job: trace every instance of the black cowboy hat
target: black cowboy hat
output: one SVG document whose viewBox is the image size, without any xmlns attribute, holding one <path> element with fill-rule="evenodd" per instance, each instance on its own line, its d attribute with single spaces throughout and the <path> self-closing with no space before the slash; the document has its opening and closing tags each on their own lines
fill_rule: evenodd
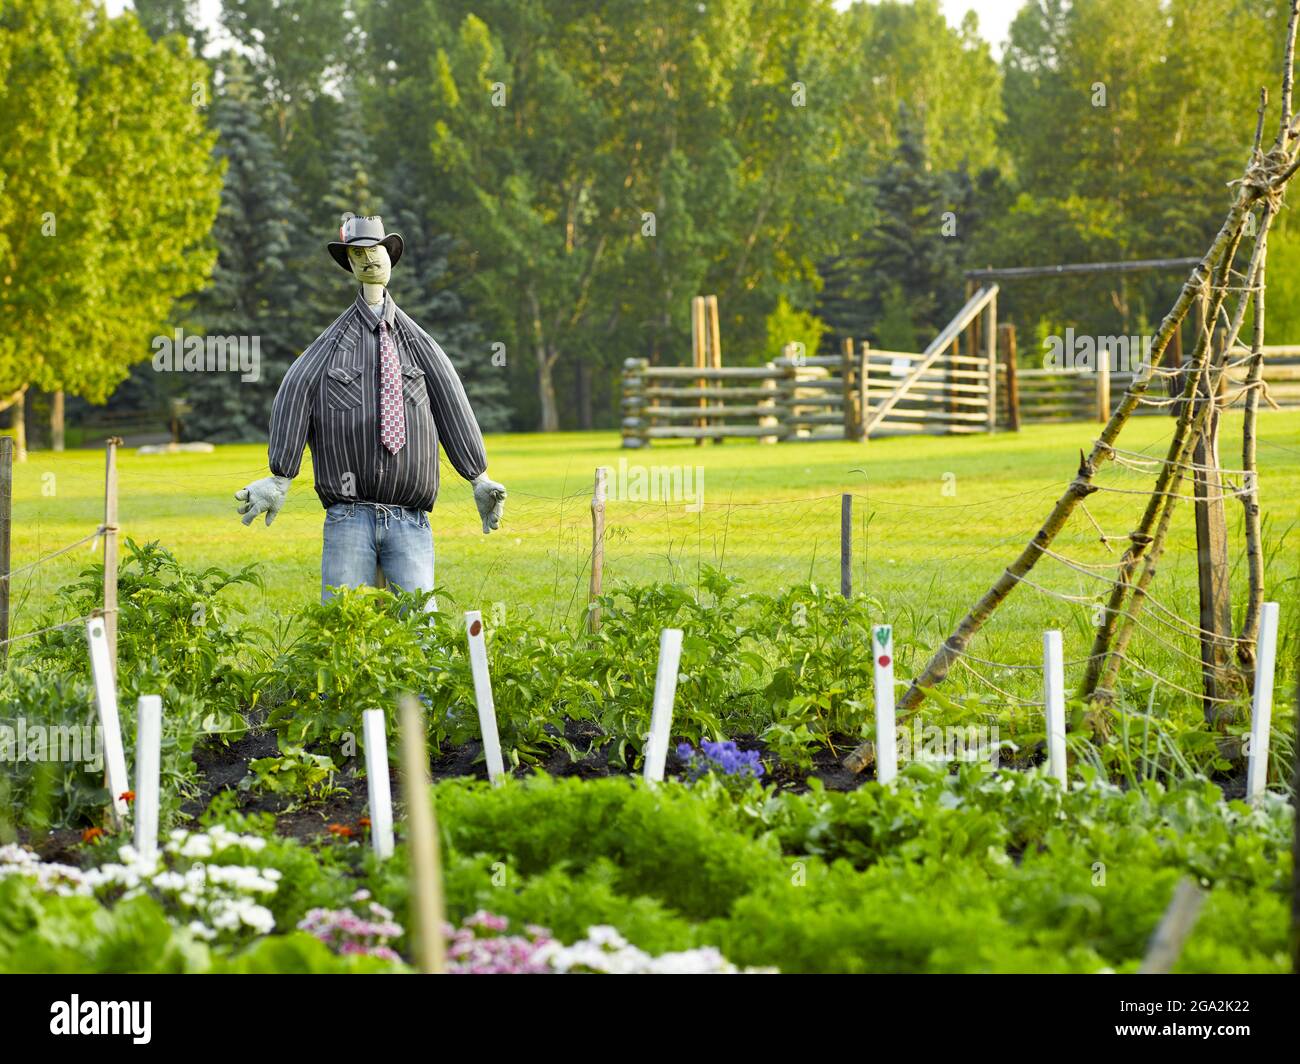
<svg viewBox="0 0 1300 1064">
<path fill-rule="evenodd" d="M 396 265 L 402 254 L 404 246 L 402 238 L 399 234 L 385 232 L 382 220 L 379 216 L 358 217 L 351 214 L 345 214 L 339 230 L 340 240 L 328 243 L 328 250 L 340 267 L 352 273 L 347 251 L 348 247 L 366 247 L 382 244 L 387 248 L 392 265 Z"/>
</svg>

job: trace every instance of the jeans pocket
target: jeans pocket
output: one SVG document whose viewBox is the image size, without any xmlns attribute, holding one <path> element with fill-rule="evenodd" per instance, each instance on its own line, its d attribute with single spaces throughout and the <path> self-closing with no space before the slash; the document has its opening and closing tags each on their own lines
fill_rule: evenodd
<svg viewBox="0 0 1300 1064">
<path fill-rule="evenodd" d="M 326 509 L 326 516 L 325 520 L 327 524 L 334 524 L 346 520 L 351 517 L 354 511 L 354 504 L 333 504 Z"/>
</svg>

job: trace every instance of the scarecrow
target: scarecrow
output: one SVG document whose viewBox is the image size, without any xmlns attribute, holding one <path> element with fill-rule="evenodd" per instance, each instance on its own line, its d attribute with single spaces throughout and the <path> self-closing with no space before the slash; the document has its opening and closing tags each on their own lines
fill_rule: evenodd
<svg viewBox="0 0 1300 1064">
<path fill-rule="evenodd" d="M 360 281 L 358 297 L 290 366 L 274 399 L 269 432 L 269 475 L 236 492 L 245 526 L 263 512 L 268 527 L 284 505 L 290 481 L 299 473 L 304 445 L 312 449 L 316 493 L 326 510 L 321 569 L 323 602 L 331 598 L 331 589 L 377 583 L 377 568 L 388 582 L 405 590 L 430 591 L 434 580 L 434 547 L 428 518 L 439 488 L 439 443 L 458 474 L 471 483 L 484 534 L 499 527 L 506 488 L 486 477 L 487 460 L 481 432 L 454 366 L 437 343 L 396 305 L 385 287 L 404 250 L 401 235 L 386 232 L 381 218 L 344 215 L 338 241 L 327 244 L 334 261 Z"/>
</svg>

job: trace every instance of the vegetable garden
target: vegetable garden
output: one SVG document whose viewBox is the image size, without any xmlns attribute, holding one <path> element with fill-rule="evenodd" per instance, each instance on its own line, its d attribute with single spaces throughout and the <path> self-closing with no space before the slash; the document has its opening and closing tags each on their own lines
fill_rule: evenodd
<svg viewBox="0 0 1300 1064">
<path fill-rule="evenodd" d="M 438 818 L 449 971 L 1134 972 L 1180 881 L 1196 883 L 1204 901 L 1175 971 L 1276 972 L 1288 970 L 1289 768 L 1294 749 L 1295 567 L 1282 530 L 1270 533 L 1268 580 L 1283 604 L 1268 792 L 1248 802 L 1241 744 L 1250 730 L 1247 705 L 1224 733 L 1207 726 L 1194 693 L 1196 667 L 1149 640 L 1134 670 L 1100 730 L 1082 702 L 1067 703 L 1068 787 L 1050 777 L 1038 638 L 1053 618 L 1072 648 L 1088 630 L 1028 599 L 983 651 L 992 664 L 932 695 L 915 717 L 900 717 L 899 777 L 888 785 L 843 767 L 844 755 L 875 732 L 873 626 L 892 624 L 898 683 L 914 675 L 950 614 L 918 608 L 918 570 L 946 563 L 886 534 L 929 536 L 915 474 L 856 498 L 855 593 L 845 598 L 835 580 L 839 498 L 803 502 L 805 538 L 789 540 L 783 565 L 753 564 L 763 540 L 745 535 L 744 499 L 694 512 L 612 499 L 598 631 L 583 622 L 583 566 L 523 607 L 458 587 L 437 590 L 438 613 L 426 614 L 422 597 L 363 589 L 285 612 L 266 608 L 275 561 L 232 567 L 192 561 L 163 542 L 125 539 L 118 582 L 118 701 L 133 781 L 137 698 L 162 696 L 160 854 L 146 861 L 104 815 L 109 798 L 100 765 L 10 757 L 0 807 L 16 812 L 0 851 L 0 969 L 23 971 L 383 971 L 415 968 L 405 787 L 397 788 L 396 851 L 384 860 L 373 849 L 361 711 L 383 709 L 396 766 L 399 697 L 419 696 Z M 3 726 L 29 729 L 93 729 L 97 717 L 84 626 L 56 626 L 94 611 L 102 594 L 102 566 L 60 558 L 66 569 L 28 608 L 0 683 Z M 663 628 L 684 632 L 664 783 L 648 785 L 641 776 Z M 481 607 L 506 783 L 489 785 L 462 610 Z M 663 575 L 630 571 L 625 561 L 637 536 L 670 521 L 701 525 L 731 526 L 726 552 L 701 532 L 693 565 L 684 564 L 684 534 Z M 956 503 L 939 496 L 949 534 L 990 535 L 983 500 L 1007 508 L 996 472 Z M 132 514 L 130 486 L 149 466 L 126 455 L 123 530 L 158 523 Z M 1288 441 L 1263 458 L 1275 484 L 1295 477 Z M 590 535 L 583 504 L 570 499 L 559 537 Z M 523 539 L 545 503 L 541 483 L 516 518 Z M 703 459 L 714 473 L 758 450 L 744 445 Z M 545 528 L 557 573 L 563 565 L 554 523 Z M 1174 581 L 1195 579 L 1171 560 Z"/>
</svg>

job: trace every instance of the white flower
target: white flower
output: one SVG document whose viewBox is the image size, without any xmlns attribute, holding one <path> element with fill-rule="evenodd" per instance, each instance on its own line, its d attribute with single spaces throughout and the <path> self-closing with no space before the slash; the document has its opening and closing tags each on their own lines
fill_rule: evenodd
<svg viewBox="0 0 1300 1064">
<path fill-rule="evenodd" d="M 243 922 L 261 934 L 269 934 L 275 927 L 274 918 L 270 911 L 261 905 L 252 905 L 242 910 L 240 915 Z"/>
<path fill-rule="evenodd" d="M 208 941 L 215 940 L 218 936 L 218 932 L 199 921 L 195 920 L 187 924 L 188 928 L 195 936 Z"/>
<path fill-rule="evenodd" d="M 626 941 L 614 927 L 607 925 L 597 925 L 588 928 L 587 935 L 587 941 L 599 946 L 610 946 L 614 948 L 621 948 L 627 945 Z"/>
</svg>

